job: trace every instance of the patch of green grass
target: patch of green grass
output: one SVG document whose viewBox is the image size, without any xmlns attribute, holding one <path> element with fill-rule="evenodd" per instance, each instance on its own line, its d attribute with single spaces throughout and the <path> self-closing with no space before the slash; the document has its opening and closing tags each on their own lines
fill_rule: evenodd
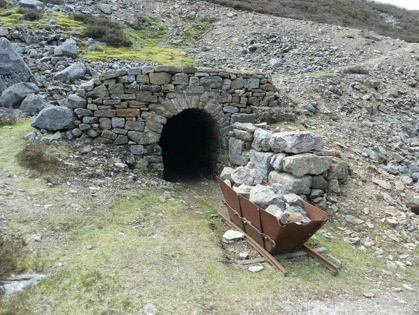
<svg viewBox="0 0 419 315">
<path fill-rule="evenodd" d="M 0 230 L 0 280 L 14 272 L 21 272 L 28 269 L 28 265 L 24 253 L 24 247 L 26 246 L 26 242 L 21 237 L 17 236 L 5 236 Z"/>
<path fill-rule="evenodd" d="M 203 34 L 208 31 L 216 20 L 216 19 L 211 18 L 193 17 L 190 16 L 185 18 L 182 21 L 184 32 L 183 37 L 186 39 L 191 39 L 195 40 L 197 39 Z"/>
<path fill-rule="evenodd" d="M 93 60 L 106 60 L 114 58 L 117 59 L 133 59 L 154 62 L 159 64 L 179 66 L 195 65 L 197 61 L 186 57 L 178 50 L 173 48 L 153 47 L 145 47 L 135 50 L 135 43 L 133 48 L 128 48 L 122 47 L 117 49 L 107 46 L 97 46 L 100 51 L 91 51 L 87 52 L 80 57 Z"/>
<path fill-rule="evenodd" d="M 119 23 L 108 18 L 109 17 L 102 16 L 94 17 L 92 16 L 88 19 L 86 19 L 87 25 L 83 32 L 83 36 L 87 37 L 91 37 L 99 41 L 105 42 L 109 45 L 115 47 L 129 47 L 133 44 L 124 31 L 122 27 Z"/>
<path fill-rule="evenodd" d="M 216 208 L 213 206 L 209 204 L 204 200 L 202 198 L 198 198 L 197 197 L 196 202 L 200 207 L 203 212 L 208 215 L 213 215 L 218 213 Z"/>
<path fill-rule="evenodd" d="M 18 166 L 17 161 L 13 159 L 19 152 L 26 142 L 23 138 L 26 134 L 35 130 L 30 126 L 31 120 L 22 120 L 11 126 L 0 128 L 0 169 L 6 168 L 12 172 L 22 169 Z"/>
</svg>

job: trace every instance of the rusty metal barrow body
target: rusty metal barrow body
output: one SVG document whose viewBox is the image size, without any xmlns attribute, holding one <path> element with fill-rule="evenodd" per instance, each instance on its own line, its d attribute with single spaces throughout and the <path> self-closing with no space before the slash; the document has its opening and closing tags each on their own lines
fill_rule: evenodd
<svg viewBox="0 0 419 315">
<path fill-rule="evenodd" d="M 326 212 L 308 203 L 304 203 L 304 209 L 311 221 L 303 226 L 296 223 L 281 224 L 277 218 L 256 205 L 244 197 L 238 194 L 224 182 L 221 178 L 217 177 L 217 180 L 222 192 L 225 204 L 229 214 L 229 219 L 220 213 L 226 223 L 232 227 L 241 229 L 245 232 L 247 241 L 263 256 L 286 275 L 287 271 L 277 260 L 273 255 L 302 250 L 312 257 L 318 260 L 335 274 L 338 274 L 338 268 L 332 263 L 305 245 L 304 244 L 308 239 L 326 223 L 328 216 Z"/>
</svg>

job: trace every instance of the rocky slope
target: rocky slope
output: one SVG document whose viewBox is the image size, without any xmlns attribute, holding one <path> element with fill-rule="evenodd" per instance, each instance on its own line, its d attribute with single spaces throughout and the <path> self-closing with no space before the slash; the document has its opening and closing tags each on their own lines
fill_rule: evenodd
<svg viewBox="0 0 419 315">
<path fill-rule="evenodd" d="M 155 16 L 169 28 L 169 42 L 176 43 L 182 42 L 184 30 L 182 19 L 188 17 L 215 19 L 211 28 L 185 49 L 185 54 L 207 67 L 269 72 L 274 76 L 281 97 L 291 99 L 294 124 L 288 124 L 289 128 L 298 125 L 325 137 L 328 149 L 335 151 L 351 165 L 352 177 L 339 194 L 328 195 L 321 207 L 327 209 L 339 226 L 331 230 L 340 234 L 344 240 L 364 251 L 369 251 L 386 258 L 388 269 L 382 271 L 382 277 L 402 276 L 398 271 L 407 268 L 416 268 L 418 263 L 417 249 L 419 245 L 418 227 L 419 189 L 419 88 L 419 44 L 412 44 L 377 35 L 367 30 L 359 30 L 238 11 L 198 1 L 181 0 L 173 1 L 135 1 L 131 0 L 94 2 L 66 0 L 63 6 L 47 5 L 45 10 L 60 10 L 66 12 L 99 14 L 101 12 L 121 22 L 146 12 Z M 69 84 L 55 75 L 80 59 L 76 55 L 54 56 L 54 50 L 71 36 L 56 29 L 31 31 L 24 27 L 1 28 L 1 34 L 16 43 L 16 47 L 34 74 L 43 96 L 52 104 L 60 104 L 84 82 L 99 73 L 112 69 L 141 66 L 142 62 L 126 60 L 111 60 L 104 62 L 81 60 L 86 67 L 85 73 Z M 331 237 L 326 230 L 325 237 Z"/>
</svg>

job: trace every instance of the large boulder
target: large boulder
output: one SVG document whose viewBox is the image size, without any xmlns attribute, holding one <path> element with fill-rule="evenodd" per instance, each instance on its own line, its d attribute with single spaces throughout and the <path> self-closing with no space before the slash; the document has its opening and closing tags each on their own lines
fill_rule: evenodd
<svg viewBox="0 0 419 315">
<path fill-rule="evenodd" d="M 77 80 L 81 78 L 85 75 L 86 71 L 86 67 L 83 62 L 77 62 L 63 70 L 55 74 L 54 79 L 63 82 L 71 82 Z"/>
<path fill-rule="evenodd" d="M 301 177 L 308 174 L 313 175 L 318 175 L 324 172 L 329 169 L 332 161 L 332 157 L 328 156 L 319 156 L 309 153 L 305 153 L 307 154 L 302 154 L 285 157 L 283 161 L 283 170 L 296 176 Z"/>
<path fill-rule="evenodd" d="M 253 163 L 256 173 L 263 181 L 267 181 L 269 172 L 273 169 L 272 168 L 270 164 L 271 159 L 274 154 L 269 152 L 259 152 L 254 150 L 250 150 L 249 153 L 249 158 L 251 163 Z"/>
<path fill-rule="evenodd" d="M 19 108 L 24 98 L 30 94 L 39 92 L 39 88 L 33 83 L 23 82 L 25 83 L 18 83 L 13 85 L 9 87 L 4 90 L 0 97 L 0 107 Z"/>
<path fill-rule="evenodd" d="M 57 56 L 63 56 L 76 57 L 77 55 L 77 42 L 73 39 L 68 39 L 60 45 L 54 48 L 54 55 Z"/>
<path fill-rule="evenodd" d="M 312 177 L 310 176 L 297 177 L 293 175 L 286 173 L 281 173 L 276 171 L 272 171 L 269 175 L 269 184 L 273 184 L 278 183 L 284 186 L 287 192 L 297 194 L 310 194 L 311 190 Z"/>
<path fill-rule="evenodd" d="M 45 101 L 41 96 L 33 94 L 29 94 L 22 102 L 19 109 L 24 113 L 33 116 L 37 115 L 42 109 L 52 106 L 52 105 Z"/>
<path fill-rule="evenodd" d="M 263 179 L 263 178 L 260 173 L 255 167 L 255 165 L 251 162 L 250 162 L 245 166 L 241 166 L 237 168 L 232 172 L 231 177 L 232 181 L 237 185 L 241 185 L 243 184 L 252 186 L 255 185 L 262 183 Z"/>
<path fill-rule="evenodd" d="M 252 146 L 252 148 L 258 151 L 270 151 L 271 147 L 270 146 L 270 140 L 272 136 L 272 132 L 259 128 L 254 132 L 254 136 Z"/>
<path fill-rule="evenodd" d="M 276 193 L 271 187 L 262 185 L 257 185 L 250 190 L 249 200 L 258 206 L 264 209 L 268 208 L 269 205 L 274 205 L 278 207 L 283 210 L 284 210 L 286 206 L 282 196 Z"/>
<path fill-rule="evenodd" d="M 44 3 L 40 1 L 34 0 L 19 0 L 17 4 L 19 8 L 26 9 L 31 9 L 40 11 L 44 9 Z"/>
<path fill-rule="evenodd" d="M 292 131 L 290 132 L 284 132 L 274 133 L 271 138 L 269 143 L 272 150 L 276 153 L 280 152 L 289 153 L 305 153 L 313 151 L 319 151 L 323 149 L 324 144 L 324 140 L 320 137 L 313 134 L 309 132 L 302 132 Z"/>
<path fill-rule="evenodd" d="M 44 129 L 49 131 L 53 131 L 66 130 L 71 129 L 75 127 L 74 120 L 74 115 L 72 110 L 67 107 L 59 106 L 48 107 L 43 109 L 38 115 L 35 120 L 32 124 L 32 127 L 39 129 Z"/>
<path fill-rule="evenodd" d="M 29 68 L 7 39 L 5 38 L 0 38 L 0 94 L 7 88 L 15 84 L 23 82 L 27 82 L 32 76 L 32 74 Z"/>
</svg>

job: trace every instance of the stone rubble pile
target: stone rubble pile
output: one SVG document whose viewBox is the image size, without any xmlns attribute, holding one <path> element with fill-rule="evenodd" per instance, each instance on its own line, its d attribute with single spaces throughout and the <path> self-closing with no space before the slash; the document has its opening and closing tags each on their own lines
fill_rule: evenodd
<svg viewBox="0 0 419 315">
<path fill-rule="evenodd" d="M 349 175 L 349 167 L 347 163 L 333 155 L 335 153 L 324 150 L 324 139 L 312 133 L 304 131 L 273 131 L 261 128 L 251 123 L 234 123 L 231 127 L 229 149 L 229 158 L 234 167 L 225 167 L 220 176 L 238 193 L 243 195 L 262 208 L 263 208 L 281 219 L 284 211 L 293 212 L 300 212 L 298 207 L 302 207 L 301 200 L 295 195 L 301 195 L 304 200 L 309 200 L 317 204 L 325 206 L 325 196 L 328 192 L 337 193 L 341 191 L 341 185 L 345 183 Z M 286 208 L 286 203 L 293 208 Z"/>
</svg>

